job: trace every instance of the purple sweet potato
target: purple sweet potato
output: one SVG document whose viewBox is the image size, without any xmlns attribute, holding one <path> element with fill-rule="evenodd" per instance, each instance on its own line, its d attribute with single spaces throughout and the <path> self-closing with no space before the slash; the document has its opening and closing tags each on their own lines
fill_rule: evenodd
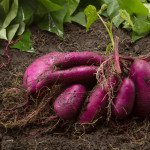
<svg viewBox="0 0 150 150">
<path fill-rule="evenodd" d="M 54 63 L 55 66 L 62 68 L 67 68 L 75 66 L 89 65 L 93 65 L 98 66 L 104 61 L 104 58 L 103 58 L 99 55 L 93 52 L 83 51 L 85 52 L 74 52 L 64 53 L 60 56 L 63 56 L 58 58 L 60 59 L 56 59 Z"/>
<path fill-rule="evenodd" d="M 30 92 L 34 91 L 36 87 L 37 83 L 36 83 L 39 78 L 44 72 L 53 70 L 53 66 L 54 60 L 62 53 L 56 52 L 52 53 L 51 53 L 38 58 L 38 59 L 33 62 L 26 70 L 24 74 L 23 80 L 23 84 L 25 88 L 26 89 Z"/>
<path fill-rule="evenodd" d="M 69 86 L 67 89 L 58 96 L 54 103 L 54 109 L 58 115 L 59 116 L 64 119 L 73 119 L 77 114 L 81 105 L 84 100 L 86 92 L 86 90 L 84 86 L 80 84 L 76 84 Z"/>
<path fill-rule="evenodd" d="M 85 112 L 82 113 L 80 117 L 80 121 L 78 122 L 83 123 L 87 123 L 85 122 L 89 123 L 93 121 L 97 116 L 98 118 L 97 114 L 98 116 L 99 114 L 99 118 L 103 112 L 104 111 L 106 106 L 107 106 L 108 100 L 108 96 L 105 90 L 104 90 L 99 86 L 97 86 L 97 87 L 91 94 L 88 99 L 89 103 L 87 104 Z"/>
<path fill-rule="evenodd" d="M 115 118 L 120 119 L 124 119 L 129 116 L 133 109 L 135 98 L 135 87 L 133 81 L 129 78 L 125 78 L 122 82 L 119 88 L 119 92 L 118 90 L 117 95 L 115 99 L 114 100 L 112 107 L 112 114 Z"/>
<path fill-rule="evenodd" d="M 29 93 L 35 92 L 35 91 L 40 89 L 45 86 L 50 86 L 57 82 L 58 83 L 62 82 L 63 83 L 70 83 L 79 82 L 82 80 L 86 80 L 91 78 L 91 76 L 96 77 L 92 74 L 96 73 L 96 67 L 92 66 L 97 64 L 98 65 L 105 60 L 98 55 L 98 54 L 91 52 L 75 52 L 65 53 L 55 52 L 46 55 L 39 58 L 29 66 L 25 72 L 23 79 L 23 83 L 26 90 L 27 89 Z M 80 66 L 78 67 L 74 68 L 76 67 L 74 66 Z"/>
<path fill-rule="evenodd" d="M 143 60 L 136 60 L 132 65 L 130 73 L 133 80 L 135 84 L 136 89 L 135 98 L 136 96 L 135 107 L 135 114 L 141 117 L 145 117 L 150 115 L 150 64 L 147 62 Z"/>
<path fill-rule="evenodd" d="M 24 86 L 28 91 L 29 93 L 33 93 L 41 89 L 41 88 L 46 86 L 49 87 L 53 86 L 55 84 L 61 83 L 66 84 L 71 83 L 80 83 L 85 80 L 89 80 L 95 78 L 96 78 L 96 74 L 95 76 L 98 67 L 94 66 L 80 66 L 78 67 L 73 67 L 68 69 L 55 71 L 49 70 L 44 70 L 44 72 L 36 72 L 36 70 L 33 74 L 30 70 L 29 74 L 27 69 L 25 76 L 24 74 Z M 32 77 L 31 75 L 30 73 L 32 73 Z"/>
<path fill-rule="evenodd" d="M 89 96 L 88 101 L 88 103 L 84 112 L 80 115 L 80 119 L 79 122 L 82 123 L 88 123 L 92 122 L 97 118 L 101 117 L 106 108 L 108 103 L 108 99 L 109 97 L 107 93 L 109 89 L 113 90 L 113 88 L 117 85 L 118 81 L 118 78 L 116 77 L 109 77 L 108 81 L 104 84 L 102 89 L 101 85 L 97 85 L 95 89 L 93 90 Z"/>
</svg>

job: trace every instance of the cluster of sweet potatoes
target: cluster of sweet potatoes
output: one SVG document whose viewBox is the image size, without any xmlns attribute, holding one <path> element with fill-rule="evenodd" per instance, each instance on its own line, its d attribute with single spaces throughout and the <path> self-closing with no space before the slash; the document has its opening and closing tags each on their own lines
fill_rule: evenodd
<svg viewBox="0 0 150 150">
<path fill-rule="evenodd" d="M 58 84 L 64 84 L 67 88 L 62 90 L 64 91 L 56 98 L 53 104 L 53 108 L 58 116 L 64 119 L 72 119 L 78 115 L 78 119 L 79 123 L 91 123 L 96 119 L 101 117 L 106 110 L 106 113 L 109 106 L 110 112 L 114 118 L 123 119 L 127 118 L 132 112 L 137 115 L 141 117 L 145 117 L 150 115 L 150 65 L 146 59 L 141 57 L 141 59 L 137 58 L 132 58 L 120 56 L 116 49 L 113 55 L 105 58 L 101 57 L 98 53 L 94 52 L 67 52 L 69 53 L 54 52 L 41 57 L 36 60 L 29 66 L 25 72 L 23 79 L 24 88 L 26 89 L 28 93 L 36 95 L 43 87 L 48 87 L 50 88 Z M 96 84 L 90 92 L 87 89 L 85 82 L 88 82 L 92 80 L 97 82 Z M 84 111 L 80 109 L 85 106 Z M 86 99 L 86 107 L 84 103 Z"/>
</svg>

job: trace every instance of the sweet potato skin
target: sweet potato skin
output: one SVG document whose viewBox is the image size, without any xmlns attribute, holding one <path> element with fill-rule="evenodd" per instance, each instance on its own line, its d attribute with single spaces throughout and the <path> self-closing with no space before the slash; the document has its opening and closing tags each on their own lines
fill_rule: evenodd
<svg viewBox="0 0 150 150">
<path fill-rule="evenodd" d="M 55 71 L 49 70 L 47 70 L 43 72 L 38 72 L 38 75 L 36 74 L 37 72 L 33 74 L 33 76 L 32 77 L 29 73 L 25 74 L 24 79 L 24 86 L 28 91 L 29 93 L 33 93 L 40 90 L 41 88 L 46 87 L 51 87 L 55 84 L 59 84 L 59 83 L 63 84 L 67 84 L 80 83 L 85 80 L 89 80 L 95 78 L 96 78 L 96 74 L 97 70 L 98 67 L 94 66 L 80 66 L 78 67 L 73 67 L 68 69 Z M 29 74 L 29 76 L 26 75 Z"/>
<path fill-rule="evenodd" d="M 63 68 L 67 68 L 75 66 L 90 65 L 98 66 L 103 62 L 104 62 L 105 59 L 101 57 L 101 56 L 96 53 L 92 52 L 85 51 L 83 52 L 74 52 L 64 53 L 60 56 L 63 56 L 58 58 L 60 59 L 56 59 L 54 63 L 55 66 L 58 67 Z"/>
<path fill-rule="evenodd" d="M 68 88 L 57 97 L 54 103 L 54 109 L 58 115 L 59 116 L 64 119 L 71 119 L 76 116 L 76 115 L 78 112 L 81 105 L 85 98 L 86 90 L 84 86 L 80 84 L 75 84 L 68 87 Z"/>
<path fill-rule="evenodd" d="M 112 107 L 112 114 L 115 118 L 119 119 L 123 119 L 127 118 L 130 114 L 132 112 L 135 100 L 135 86 L 133 81 L 129 78 L 125 78 L 122 82 L 116 97 L 114 100 Z"/>
<path fill-rule="evenodd" d="M 136 89 L 135 97 L 136 97 L 135 105 L 134 109 L 135 115 L 142 117 L 145 117 L 150 115 L 150 64 L 147 62 L 143 60 L 137 60 L 132 64 L 130 73 L 135 85 Z"/>
<path fill-rule="evenodd" d="M 51 86 L 56 83 L 66 83 L 71 83 L 80 82 L 80 81 L 86 79 L 84 80 L 90 79 L 91 76 L 93 76 L 93 73 L 96 73 L 96 69 L 93 69 L 99 66 L 94 67 L 93 65 L 98 65 L 105 60 L 98 55 L 98 54 L 91 52 L 74 52 L 66 53 L 54 52 L 40 57 L 31 64 L 26 70 L 24 74 L 23 80 L 23 84 L 25 88 L 30 93 L 34 93 L 40 89 L 45 86 Z M 71 81 L 72 79 L 74 81 L 72 82 Z M 75 74 L 75 70 L 77 71 Z M 80 68 L 75 68 L 78 67 Z M 85 78 L 82 77 L 84 76 Z M 70 77 L 70 81 L 69 80 Z"/>
<path fill-rule="evenodd" d="M 92 122 L 96 119 L 102 117 L 103 114 L 107 106 L 109 101 L 108 102 L 109 97 L 108 94 L 109 90 L 113 90 L 118 83 L 118 79 L 117 76 L 110 76 L 106 82 L 104 82 L 104 84 L 105 85 L 97 84 L 96 88 L 95 86 L 94 88 L 89 96 L 88 101 L 88 103 L 85 109 L 85 110 L 80 116 L 79 122 L 82 123 L 88 123 Z"/>
<path fill-rule="evenodd" d="M 108 102 L 108 96 L 105 90 L 103 90 L 100 86 L 96 86 L 98 87 L 93 91 L 89 97 L 89 103 L 87 104 L 85 112 L 84 112 L 81 114 L 79 122 L 82 123 L 88 123 L 92 122 L 95 118 L 99 116 L 100 117 L 103 112 L 104 111 L 106 106 Z"/>
</svg>

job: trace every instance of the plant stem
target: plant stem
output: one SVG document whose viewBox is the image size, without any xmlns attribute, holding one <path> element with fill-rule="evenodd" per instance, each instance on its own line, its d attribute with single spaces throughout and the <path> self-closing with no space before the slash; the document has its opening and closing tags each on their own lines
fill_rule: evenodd
<svg viewBox="0 0 150 150">
<path fill-rule="evenodd" d="M 119 75 L 121 72 L 122 72 L 120 66 L 119 59 L 118 46 L 118 42 L 119 38 L 116 36 L 115 37 L 114 53 L 114 58 L 116 66 L 116 70 Z"/>
<path fill-rule="evenodd" d="M 110 37 L 112 43 L 113 49 L 114 52 L 114 41 L 112 32 L 109 30 L 106 23 L 99 14 L 97 14 L 100 20 L 101 20 L 105 27 Z"/>
</svg>

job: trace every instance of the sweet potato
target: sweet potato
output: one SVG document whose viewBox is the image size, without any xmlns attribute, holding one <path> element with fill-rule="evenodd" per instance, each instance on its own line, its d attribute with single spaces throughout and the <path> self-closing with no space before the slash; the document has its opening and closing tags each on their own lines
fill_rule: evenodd
<svg viewBox="0 0 150 150">
<path fill-rule="evenodd" d="M 29 66 L 25 72 L 23 79 L 23 83 L 26 90 L 27 89 L 29 93 L 35 92 L 45 86 L 50 86 L 57 82 L 58 83 L 62 82 L 63 83 L 68 83 L 80 82 L 80 81 L 85 79 L 86 80 L 91 78 L 91 76 L 96 77 L 92 74 L 96 73 L 96 68 L 95 70 L 93 65 L 98 65 L 105 60 L 98 55 L 98 54 L 91 52 L 75 52 L 65 53 L 55 52 L 46 55 L 39 58 Z M 75 66 L 79 66 L 78 68 L 74 68 Z"/>
<path fill-rule="evenodd" d="M 41 89 L 41 88 L 46 86 L 49 87 L 53 86 L 55 84 L 61 83 L 63 84 L 80 83 L 85 80 L 89 80 L 95 78 L 96 78 L 95 72 L 96 73 L 98 67 L 94 66 L 81 66 L 77 67 L 73 67 L 65 70 L 52 71 L 51 69 L 49 70 L 43 70 L 42 68 L 42 71 L 36 71 L 32 73 L 30 68 L 28 73 L 28 68 L 24 76 L 24 86 L 28 91 L 29 93 L 33 93 Z M 33 67 L 34 70 L 38 69 Z"/>
<path fill-rule="evenodd" d="M 124 119 L 128 116 L 129 116 L 133 109 L 135 98 L 135 87 L 133 81 L 129 78 L 125 78 L 122 82 L 119 88 L 119 92 L 118 90 L 117 95 L 115 99 L 114 100 L 112 107 L 112 114 L 115 118 L 120 119 Z"/>
<path fill-rule="evenodd" d="M 104 90 L 99 86 L 97 86 L 97 87 L 91 94 L 88 99 L 88 102 L 90 103 L 87 104 L 85 112 L 84 111 L 82 115 L 81 113 L 80 120 L 79 122 L 82 123 L 87 123 L 85 122 L 89 123 L 93 121 L 96 117 L 99 117 L 96 115 L 100 115 L 98 116 L 100 117 L 104 110 L 108 102 L 108 96 L 105 90 Z"/>
<path fill-rule="evenodd" d="M 109 97 L 107 93 L 109 89 L 113 90 L 113 89 L 118 83 L 118 78 L 116 77 L 109 77 L 108 81 L 104 83 L 106 84 L 104 86 L 103 84 L 103 89 L 101 84 L 98 84 L 93 90 L 89 96 L 88 101 L 88 103 L 86 107 L 84 112 L 80 115 L 80 119 L 79 122 L 82 123 L 88 123 L 92 122 L 97 118 L 101 117 L 103 113 L 106 108 L 108 103 L 108 99 Z"/>
<path fill-rule="evenodd" d="M 54 109 L 58 115 L 59 116 L 64 119 L 71 119 L 77 115 L 75 114 L 77 114 L 82 103 L 85 97 L 86 91 L 85 87 L 83 85 L 79 84 L 76 84 L 69 86 L 67 89 L 58 96 L 54 103 Z"/>
<path fill-rule="evenodd" d="M 98 66 L 104 61 L 104 58 L 103 58 L 99 55 L 93 52 L 83 51 L 85 52 L 75 52 L 63 53 L 59 59 L 56 59 L 54 63 L 55 66 L 58 67 L 63 68 L 67 68 L 75 66 L 89 65 L 93 65 Z"/>
<path fill-rule="evenodd" d="M 135 93 L 136 98 L 135 105 L 134 111 L 135 109 L 135 114 L 141 117 L 145 117 L 150 115 L 150 64 L 147 62 L 143 60 L 136 60 L 132 65 L 130 73 L 133 80 L 135 84 L 136 90 L 136 95 Z"/>
</svg>

